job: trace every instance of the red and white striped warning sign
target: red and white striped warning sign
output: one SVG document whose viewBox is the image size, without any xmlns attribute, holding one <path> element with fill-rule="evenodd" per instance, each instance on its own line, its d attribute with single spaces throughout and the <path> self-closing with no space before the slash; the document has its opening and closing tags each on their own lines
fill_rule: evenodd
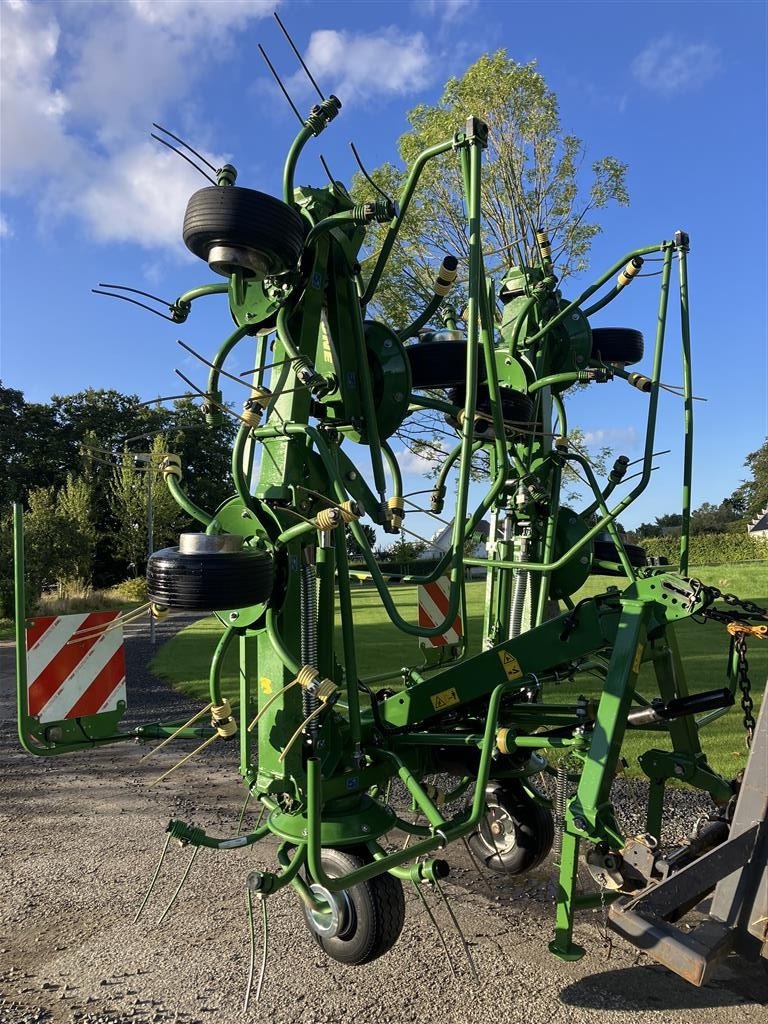
<svg viewBox="0 0 768 1024">
<path fill-rule="evenodd" d="M 119 612 L 98 612 L 87 614 L 39 617 L 31 620 L 26 633 L 28 714 L 45 724 L 115 710 L 119 701 L 126 702 L 125 667 L 122 627 L 118 626 L 105 632 L 105 627 L 118 616 Z"/>
<path fill-rule="evenodd" d="M 418 587 L 419 625 L 423 627 L 434 627 L 443 622 L 449 609 L 450 577 L 444 576 L 433 582 Z M 461 616 L 459 612 L 451 626 L 442 634 L 436 636 L 420 638 L 420 647 L 439 647 L 457 644 L 461 641 L 463 630 Z"/>
</svg>

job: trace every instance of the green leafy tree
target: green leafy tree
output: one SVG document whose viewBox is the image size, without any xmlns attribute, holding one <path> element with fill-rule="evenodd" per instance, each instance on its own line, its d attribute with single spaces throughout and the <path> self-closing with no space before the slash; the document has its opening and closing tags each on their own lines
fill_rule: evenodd
<svg viewBox="0 0 768 1024">
<path fill-rule="evenodd" d="M 113 470 L 110 492 L 116 523 L 113 535 L 113 543 L 117 554 L 128 566 L 134 576 L 142 574 L 146 566 L 148 541 L 148 516 L 151 503 L 153 524 L 153 548 L 157 549 L 177 541 L 179 532 L 190 524 L 188 516 L 179 509 L 169 492 L 159 472 L 159 467 L 168 451 L 163 435 L 156 435 L 146 456 L 149 462 L 142 462 L 132 451 L 124 450 L 119 466 Z"/>
<path fill-rule="evenodd" d="M 61 553 L 60 584 L 69 585 L 79 589 L 85 589 L 91 585 L 97 539 L 92 485 L 86 480 L 70 473 L 56 497 L 55 514 L 57 525 L 63 529 Z"/>
<path fill-rule="evenodd" d="M 362 549 L 353 535 L 348 525 L 345 528 L 345 534 L 347 554 L 350 559 L 359 559 L 362 555 Z M 374 549 L 377 540 L 375 530 L 371 525 L 361 523 L 360 526 L 372 550 Z"/>
<path fill-rule="evenodd" d="M 472 114 L 488 123 L 489 135 L 483 163 L 482 218 L 486 273 L 497 282 L 509 266 L 539 261 L 536 229 L 549 233 L 556 273 L 563 280 L 586 269 L 593 239 L 602 230 L 595 215 L 612 203 L 627 205 L 626 165 L 613 156 L 599 157 L 586 170 L 584 141 L 563 131 L 556 97 L 533 62 L 521 65 L 500 50 L 480 57 L 461 77 L 449 79 L 438 102 L 434 106 L 419 105 L 408 113 L 410 128 L 399 140 L 400 157 L 407 168 L 423 150 L 454 135 Z M 459 277 L 454 304 L 461 310 L 466 296 L 469 243 L 462 176 L 458 160 L 447 156 L 427 162 L 373 303 L 377 315 L 400 330 L 413 320 L 430 299 L 435 269 L 444 254 L 459 257 Z M 449 430 L 439 414 L 424 412 L 409 417 L 398 435 L 409 448 L 429 461 L 442 460 L 445 447 L 456 443 L 456 434 Z M 387 194 L 397 195 L 406 179 L 406 168 L 389 163 L 375 170 L 372 177 Z M 372 224 L 366 239 L 369 251 L 363 262 L 364 277 L 372 269 L 386 226 Z M 352 187 L 358 201 L 370 196 L 370 185 L 359 176 Z"/>
<path fill-rule="evenodd" d="M 740 515 L 749 522 L 756 518 L 768 505 L 768 437 L 759 448 L 747 455 L 744 465 L 750 470 L 750 479 L 741 483 L 731 496 L 730 500 Z"/>
<path fill-rule="evenodd" d="M 593 215 L 613 203 L 627 206 L 626 165 L 611 155 L 593 160 L 590 173 L 584 174 L 585 145 L 582 140 L 563 131 L 556 97 L 533 62 L 521 65 L 508 57 L 504 49 L 482 56 L 459 78 L 450 78 L 437 105 L 419 105 L 406 115 L 412 128 L 398 141 L 401 158 L 407 166 L 427 147 L 451 137 L 472 114 L 488 123 L 489 135 L 483 170 L 483 222 L 487 272 L 492 276 L 512 265 L 538 259 L 535 231 L 540 228 L 549 233 L 557 275 L 562 279 L 587 269 L 592 240 L 602 229 Z M 446 157 L 428 162 L 408 211 L 398 243 L 376 299 L 380 312 L 397 327 L 403 327 L 422 308 L 429 297 L 438 255 L 455 254 L 466 268 L 469 250 L 463 189 L 458 161 Z M 372 175 L 386 192 L 396 195 L 406 178 L 406 170 L 387 163 Z M 367 237 L 374 254 L 385 228 L 377 227 Z M 359 177 L 353 189 L 359 198 L 369 194 L 370 187 Z"/>
</svg>

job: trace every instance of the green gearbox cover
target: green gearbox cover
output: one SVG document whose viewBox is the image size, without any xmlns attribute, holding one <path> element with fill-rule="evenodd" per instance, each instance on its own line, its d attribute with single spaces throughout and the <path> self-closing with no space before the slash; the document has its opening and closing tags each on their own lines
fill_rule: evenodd
<svg viewBox="0 0 768 1024">
<path fill-rule="evenodd" d="M 392 436 L 402 423 L 408 411 L 412 386 L 410 367 L 403 343 L 391 328 L 377 321 L 365 321 L 364 328 L 369 370 L 379 436 L 381 442 Z M 369 435 L 365 422 L 359 421 L 348 435 L 353 440 L 363 444 L 369 444 Z"/>
<path fill-rule="evenodd" d="M 585 583 L 590 573 L 593 555 L 593 546 L 591 541 L 580 548 L 566 564 L 551 574 L 550 594 L 553 599 L 564 598 L 574 593 Z M 578 542 L 589 531 L 589 526 L 575 511 L 563 506 L 558 512 L 555 534 L 554 560 L 558 559 Z"/>
</svg>

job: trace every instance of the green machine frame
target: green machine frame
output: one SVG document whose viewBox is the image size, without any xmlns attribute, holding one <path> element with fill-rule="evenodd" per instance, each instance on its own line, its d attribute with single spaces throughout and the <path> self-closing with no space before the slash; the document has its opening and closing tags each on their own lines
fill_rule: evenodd
<svg viewBox="0 0 768 1024">
<path fill-rule="evenodd" d="M 272 562 L 275 580 L 269 596 L 246 607 L 214 608 L 225 628 L 210 667 L 210 724 L 154 723 L 120 734 L 115 715 L 43 726 L 26 713 L 22 512 L 16 511 L 19 739 L 31 753 L 54 755 L 138 736 L 145 739 L 238 737 L 241 778 L 266 815 L 264 823 L 234 839 L 214 839 L 192 825 L 171 821 L 168 835 L 186 844 L 224 849 L 256 843 L 270 834 L 281 839 L 276 869 L 251 872 L 248 890 L 265 897 L 292 885 L 309 914 L 328 914 L 333 895 L 387 874 L 401 880 L 437 882 L 447 869 L 439 851 L 479 829 L 491 781 L 515 780 L 529 802 L 552 807 L 533 782 L 552 756 L 567 766 L 575 792 L 556 797 L 558 882 L 553 953 L 566 960 L 584 954 L 573 940 L 574 912 L 605 902 L 604 891 L 580 892 L 576 872 L 584 843 L 608 863 L 626 847 L 610 798 L 627 729 L 669 736 L 672 750 L 649 749 L 640 761 L 651 782 L 646 831 L 659 837 L 666 781 L 680 779 L 727 804 L 734 784 L 709 768 L 698 731 L 733 702 L 737 672 L 722 691 L 690 694 L 674 634 L 677 621 L 709 615 L 718 593 L 687 576 L 693 430 L 687 271 L 688 238 L 684 233 L 628 252 L 573 301 L 561 297 L 545 233 L 537 233 L 538 257 L 505 275 L 501 326 L 482 255 L 482 162 L 488 127 L 475 117 L 452 137 L 422 153 L 411 168 L 399 200 L 355 204 L 340 181 L 323 188 L 294 187 L 299 154 L 339 112 L 334 96 L 314 108 L 292 145 L 285 165 L 283 204 L 302 218 L 305 234 L 299 262 L 270 275 L 232 268 L 226 282 L 192 289 L 173 303 L 170 319 L 183 323 L 199 298 L 225 293 L 236 328 L 212 358 L 202 411 L 213 431 L 229 414 L 220 386 L 226 360 L 243 339 L 256 340 L 255 372 L 232 454 L 233 493 L 214 512 L 199 509 L 184 492 L 176 460 L 161 467 L 173 495 L 209 538 L 233 535 Z M 447 288 L 439 273 L 434 297 L 414 324 L 395 329 L 367 315 L 425 165 L 439 158 L 457 159 L 465 188 L 469 248 L 466 322 L 463 406 L 452 392 L 414 386 L 409 355 L 419 330 L 439 316 L 456 335 L 457 313 L 443 302 Z M 450 579 L 444 620 L 428 628 L 405 620 L 360 524 L 363 516 L 393 535 L 400 530 L 405 512 L 401 472 L 388 440 L 406 419 L 423 408 L 447 414 L 458 438 L 435 479 L 431 510 L 442 513 L 450 471 L 458 474 L 449 547 L 434 570 L 410 583 Z M 674 260 L 678 263 L 684 408 L 683 519 L 679 566 L 636 565 L 628 554 L 616 521 L 650 482 Z M 344 527 L 352 532 L 387 617 L 408 638 L 443 635 L 463 606 L 467 567 L 486 570 L 486 604 L 481 653 L 461 651 L 401 669 L 397 689 L 381 688 L 394 674 L 362 680 Z M 647 406 L 644 452 L 634 486 L 613 504 L 628 461 L 620 460 L 603 486 L 586 458 L 569 444 L 565 405 L 568 387 L 613 382 L 629 386 Z M 594 351 L 590 317 L 620 295 L 649 254 L 661 260 L 660 291 L 651 369 L 647 376 Z M 588 669 L 602 677 L 600 699 L 564 704 L 545 700 L 549 685 Z M 579 512 L 561 505 L 563 474 L 570 465 L 582 471 L 594 495 Z M 221 689 L 222 658 L 232 643 L 240 646 L 239 699 L 234 712 Z M 360 253 L 370 221 L 386 224 L 382 246 L 367 279 L 361 273 Z M 575 605 L 570 599 L 594 569 L 627 580 Z M 334 875 L 323 864 L 326 848 L 353 849 L 362 854 L 359 867 Z M 471 458 L 481 452 L 488 456 L 488 487 L 475 507 L 470 499 Z M 390 801 L 390 783 L 399 779 L 419 813 L 418 823 L 404 820 Z M 465 554 L 481 521 L 491 514 L 487 557 Z M 659 695 L 652 703 L 636 689 L 642 665 L 652 665 Z M 449 776 L 458 779 L 448 797 L 472 793 L 459 810 L 427 778 Z M 504 418 L 510 395 L 527 398 L 528 420 Z M 388 853 L 381 840 L 395 828 L 413 837 L 407 847 Z M 614 557 L 597 559 L 594 541 L 609 537 Z M 234 168 L 219 171 L 217 189 L 234 189 Z M 487 390 L 487 403 L 478 407 L 478 386 Z M 341 624 L 342 645 L 334 646 L 335 624 Z"/>
</svg>

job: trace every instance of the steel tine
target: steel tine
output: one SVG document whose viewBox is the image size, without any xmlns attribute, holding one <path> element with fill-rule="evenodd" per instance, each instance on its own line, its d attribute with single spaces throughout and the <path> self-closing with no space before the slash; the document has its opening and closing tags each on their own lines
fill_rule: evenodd
<svg viewBox="0 0 768 1024">
<path fill-rule="evenodd" d="M 487 877 L 478 860 L 475 856 L 465 836 L 462 837 L 462 842 L 472 863 L 475 867 L 479 876 L 489 891 L 493 896 L 493 890 Z"/>
<path fill-rule="evenodd" d="M 253 908 L 251 890 L 246 882 L 246 892 L 247 914 L 250 942 L 249 971 L 247 981 L 242 1013 L 246 1013 L 249 1005 L 255 967 L 255 934 L 253 916 Z"/>
<path fill-rule="evenodd" d="M 261 903 L 262 913 L 263 945 L 263 950 L 262 963 L 256 993 L 255 1002 L 259 1002 L 265 977 L 268 954 L 268 919 L 267 902 L 264 896 L 259 897 Z"/>
<path fill-rule="evenodd" d="M 166 916 L 168 914 L 180 893 L 182 888 L 186 881 L 193 863 L 200 848 L 196 846 L 184 871 L 177 887 L 164 911 L 156 923 L 158 924 L 162 923 Z"/>
<path fill-rule="evenodd" d="M 169 831 L 164 844 L 159 859 L 149 886 L 142 902 L 133 920 L 133 924 L 137 923 L 147 904 L 158 878 L 172 837 Z"/>
<path fill-rule="evenodd" d="M 435 880 L 433 883 L 444 903 L 447 911 L 452 921 L 464 949 L 468 964 L 475 980 L 479 982 L 479 976 L 471 952 L 469 945 L 464 935 L 454 912 L 440 885 L 439 881 Z"/>
<path fill-rule="evenodd" d="M 249 1006 L 255 970 L 255 935 L 252 892 L 250 886 L 246 885 L 247 915 L 249 924 L 250 942 L 250 962 L 242 1013 L 246 1013 Z M 255 1002 L 259 1003 L 265 977 L 268 955 L 268 915 L 266 899 L 259 893 L 259 899 L 262 911 L 261 915 L 263 943 L 262 952 L 262 961 L 256 991 Z"/>
<path fill-rule="evenodd" d="M 429 906 L 425 896 L 421 889 L 420 884 L 413 879 L 413 885 L 432 924 L 439 938 L 444 950 L 451 970 L 454 977 L 458 976 L 447 942 L 434 914 Z"/>
</svg>

